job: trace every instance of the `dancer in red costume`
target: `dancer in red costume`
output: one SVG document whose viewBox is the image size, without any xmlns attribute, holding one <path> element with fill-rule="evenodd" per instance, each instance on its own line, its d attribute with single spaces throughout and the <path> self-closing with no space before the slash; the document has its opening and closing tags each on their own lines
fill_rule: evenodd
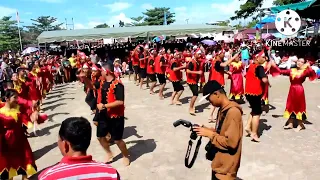
<svg viewBox="0 0 320 180">
<path fill-rule="evenodd" d="M 240 59 L 239 55 L 238 57 L 235 58 L 234 61 L 230 63 L 229 67 L 230 67 L 228 74 L 229 74 L 229 79 L 231 80 L 231 84 L 229 98 L 234 101 L 235 101 L 240 104 L 243 104 L 244 102 L 244 90 L 243 79 L 243 75 L 242 73 L 245 67 L 244 66 L 244 65 Z"/>
<path fill-rule="evenodd" d="M 21 111 L 23 116 L 27 116 L 27 118 L 23 118 L 23 127 L 25 131 L 25 133 L 28 137 L 30 134 L 26 130 L 33 127 L 34 134 L 37 136 L 36 132 L 36 128 L 38 128 L 38 130 L 42 130 L 37 126 L 40 124 L 44 123 L 48 118 L 47 114 L 40 114 L 38 110 L 37 109 L 38 105 L 37 101 L 31 101 L 28 99 L 22 98 L 24 97 L 19 96 L 19 92 L 18 95 L 18 104 L 21 105 L 20 110 Z M 8 82 L 6 88 L 6 90 L 11 89 L 13 89 L 17 91 L 14 84 L 10 82 Z M 33 104 L 30 107 L 26 108 L 27 107 L 22 105 L 29 101 Z M 13 82 L 17 81 L 16 80 L 14 75 L 13 78 Z"/>
<path fill-rule="evenodd" d="M 196 115 L 195 107 L 195 103 L 199 93 L 199 89 L 198 85 L 200 77 L 200 76 L 203 72 L 203 69 L 200 69 L 200 58 L 202 53 L 201 49 L 197 49 L 194 54 L 194 58 L 190 61 L 188 62 L 186 72 L 187 82 L 191 91 L 192 91 L 192 97 L 190 101 L 189 109 L 189 113 L 192 115 Z"/>
<path fill-rule="evenodd" d="M 29 176 L 35 174 L 37 169 L 30 145 L 24 133 L 22 126 L 23 119 L 29 117 L 21 112 L 21 107 L 25 107 L 27 109 L 32 105 L 32 101 L 27 101 L 23 104 L 18 104 L 18 93 L 12 89 L 8 89 L 5 95 L 6 101 L 3 107 L 0 108 L 0 147 L 0 179 L 13 179 L 14 176 L 22 175 L 24 180 Z"/>
<path fill-rule="evenodd" d="M 175 104 L 176 105 L 182 105 L 181 101 L 180 103 L 180 98 L 184 90 L 184 88 L 182 84 L 181 85 L 182 78 L 182 74 L 181 70 L 185 69 L 186 67 L 186 66 L 181 64 L 181 61 L 179 61 L 180 57 L 180 54 L 176 53 L 175 52 L 174 58 L 171 59 L 170 64 L 170 68 L 168 71 L 168 78 L 172 83 L 174 91 L 172 94 L 171 99 L 171 105 Z"/>
<path fill-rule="evenodd" d="M 154 87 L 156 86 L 157 80 L 154 68 L 155 60 L 154 60 L 157 55 L 157 54 L 156 50 L 152 49 L 150 49 L 150 56 L 149 56 L 146 69 L 148 78 L 149 79 L 151 83 L 150 90 L 150 94 L 154 94 Z"/>
<path fill-rule="evenodd" d="M 259 125 L 260 117 L 262 113 L 261 102 L 261 96 L 262 98 L 264 84 L 268 85 L 270 83 L 269 82 L 264 71 L 264 68 L 260 65 L 265 62 L 266 58 L 264 51 L 261 51 L 255 55 L 254 63 L 249 65 L 246 75 L 245 90 L 246 100 L 249 102 L 251 110 L 245 129 L 247 133 L 252 139 L 252 141 L 256 142 L 260 142 L 260 140 L 258 136 L 258 129 Z"/>
<path fill-rule="evenodd" d="M 278 69 L 281 74 L 289 76 L 291 85 L 290 86 L 285 110 L 284 117 L 288 119 L 287 123 L 284 127 L 284 129 L 292 129 L 293 127 L 293 121 L 296 120 L 298 121 L 298 127 L 294 130 L 297 132 L 305 128 L 305 127 L 302 121 L 307 119 L 306 108 L 306 103 L 304 89 L 303 85 L 302 85 L 306 78 L 308 77 L 311 81 L 317 78 L 315 71 L 310 67 L 309 63 L 306 63 L 305 59 L 301 58 L 297 60 L 297 68 L 293 68 L 286 70 L 280 70 L 273 62 L 273 67 L 278 68 Z"/>
<path fill-rule="evenodd" d="M 168 64 L 167 66 L 167 60 L 165 58 L 165 49 L 163 48 L 159 50 L 159 54 L 157 56 L 156 55 L 154 60 L 155 68 L 155 72 L 157 75 L 158 80 L 160 84 L 159 91 L 159 96 L 160 100 L 163 100 L 164 98 L 164 94 L 163 94 L 166 83 L 166 77 L 165 75 Z"/>
<path fill-rule="evenodd" d="M 12 74 L 12 79 L 11 79 L 13 82 L 14 87 L 13 87 L 18 93 L 19 97 L 26 99 L 28 99 L 29 94 L 28 93 L 29 91 L 28 84 L 26 84 L 26 82 L 23 78 L 19 78 L 19 75 L 17 73 L 13 73 L 15 74 Z M 21 74 L 21 76 L 24 76 L 24 69 L 19 68 L 18 71 L 19 74 Z"/>
<path fill-rule="evenodd" d="M 216 49 L 216 56 L 211 62 L 211 66 L 209 76 L 209 81 L 215 80 L 216 81 L 221 85 L 224 86 L 225 84 L 224 76 L 225 72 L 225 67 L 227 67 L 230 63 L 234 61 L 234 59 L 238 57 L 239 55 L 239 53 L 234 54 L 234 56 L 227 61 L 225 62 L 223 62 L 223 60 L 225 53 L 224 49 L 220 47 Z M 215 111 L 215 107 L 212 107 L 211 110 L 209 117 L 209 122 L 214 122 L 214 120 L 213 115 Z"/>
<path fill-rule="evenodd" d="M 40 62 L 41 66 L 40 71 L 38 75 L 39 76 L 41 77 L 41 92 L 43 100 L 45 98 L 47 93 L 48 93 L 48 87 L 50 83 L 49 79 L 50 73 L 50 72 L 47 66 L 45 66 L 43 62 Z"/>
<path fill-rule="evenodd" d="M 30 83 L 29 86 L 29 99 L 33 101 L 37 101 L 41 100 L 42 96 L 41 98 L 40 86 L 40 82 L 38 76 L 38 70 L 39 66 L 37 62 L 36 61 L 31 70 L 28 74 L 28 79 Z"/>
</svg>

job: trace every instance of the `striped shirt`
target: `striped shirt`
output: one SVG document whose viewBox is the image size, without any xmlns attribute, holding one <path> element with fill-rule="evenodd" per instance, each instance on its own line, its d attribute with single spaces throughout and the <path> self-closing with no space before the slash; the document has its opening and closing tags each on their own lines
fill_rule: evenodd
<svg viewBox="0 0 320 180">
<path fill-rule="evenodd" d="M 84 156 L 80 157 L 65 157 L 57 164 L 44 170 L 38 177 L 39 180 L 80 180 L 78 179 L 85 180 L 120 180 L 120 177 L 116 169 L 115 169 L 110 165 L 102 163 L 97 162 L 92 160 L 92 156 Z"/>
</svg>

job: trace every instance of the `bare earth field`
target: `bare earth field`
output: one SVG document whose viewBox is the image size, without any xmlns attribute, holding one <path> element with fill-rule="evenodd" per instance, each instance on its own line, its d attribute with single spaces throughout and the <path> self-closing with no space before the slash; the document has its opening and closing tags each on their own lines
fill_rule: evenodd
<svg viewBox="0 0 320 180">
<path fill-rule="evenodd" d="M 203 139 L 198 158 L 193 167 L 189 169 L 184 166 L 184 157 L 190 134 L 189 130 L 183 127 L 173 128 L 172 123 L 178 119 L 186 119 L 194 123 L 207 125 L 207 120 L 210 108 L 209 104 L 197 104 L 197 116 L 188 115 L 188 103 L 191 92 L 185 84 L 186 90 L 182 96 L 183 106 L 169 106 L 169 98 L 160 101 L 157 95 L 149 95 L 148 90 L 141 90 L 125 78 L 124 82 L 126 90 L 126 111 L 125 116 L 127 117 L 124 138 L 131 154 L 132 164 L 128 167 L 124 167 L 120 158 L 119 151 L 116 145 L 112 146 L 116 161 L 112 164 L 120 173 L 123 180 L 209 180 L 211 176 L 210 162 L 206 160 L 204 147 L 208 139 Z M 261 119 L 261 143 L 252 143 L 249 138 L 243 137 L 243 149 L 241 165 L 238 175 L 239 179 L 250 180 L 317 180 L 320 176 L 320 124 L 319 120 L 320 114 L 320 81 L 311 82 L 307 81 L 304 84 L 307 101 L 307 112 L 309 119 L 305 130 L 297 133 L 292 130 L 286 131 L 282 129 L 285 119 L 281 117 L 285 108 L 286 100 L 290 84 L 288 77 L 270 78 L 272 86 L 270 93 L 270 102 L 275 108 Z M 41 126 L 40 137 L 34 137 L 29 139 L 37 161 L 37 165 L 39 170 L 58 162 L 62 157 L 56 144 L 60 123 L 66 118 L 72 116 L 82 116 L 92 120 L 93 116 L 84 101 L 85 94 L 78 82 L 57 86 L 48 96 L 44 103 L 44 110 L 49 116 L 50 120 Z M 88 153 L 93 155 L 94 159 L 98 161 L 105 161 L 105 153 L 96 138 L 96 129 L 92 123 L 93 131 L 92 142 Z M 166 95 L 171 95 L 172 89 L 172 83 L 167 83 Z M 242 106 L 245 114 L 249 113 L 248 104 Z M 248 116 L 243 114 L 243 121 L 246 122 Z M 225 90 L 229 91 L 229 81 Z"/>
</svg>

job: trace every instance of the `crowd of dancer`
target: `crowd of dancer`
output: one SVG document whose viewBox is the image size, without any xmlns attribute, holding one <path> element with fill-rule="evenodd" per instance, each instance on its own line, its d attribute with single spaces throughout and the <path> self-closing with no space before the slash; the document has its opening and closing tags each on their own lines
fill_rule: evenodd
<svg viewBox="0 0 320 180">
<path fill-rule="evenodd" d="M 9 81 L 5 83 L 4 101 L 0 107 L 0 179 L 9 179 L 21 174 L 24 178 L 35 173 L 37 168 L 27 138 L 29 134 L 26 130 L 33 127 L 35 135 L 38 124 L 43 123 L 48 117 L 44 114 L 40 114 L 42 101 L 54 85 L 58 70 L 62 63 L 70 69 L 64 75 L 66 82 L 72 81 L 74 74 L 84 85 L 84 90 L 87 94 L 85 101 L 94 115 L 94 123 L 97 127 L 97 138 L 107 154 L 106 162 L 112 162 L 113 155 L 110 149 L 110 143 L 113 139 L 123 155 L 123 161 L 126 166 L 130 164 L 129 153 L 125 143 L 122 139 L 124 128 L 124 87 L 121 81 L 122 74 L 128 67 L 129 79 L 132 71 L 134 76 L 134 83 L 142 89 L 149 88 L 150 95 L 154 95 L 158 83 L 159 90 L 158 95 L 160 100 L 165 99 L 164 92 L 168 79 L 173 85 L 173 92 L 170 98 L 170 105 L 182 105 L 180 98 L 184 91 L 183 80 L 187 83 L 192 93 L 188 111 L 192 116 L 197 114 L 195 107 L 196 101 L 205 83 L 209 81 L 216 81 L 224 87 L 226 83 L 225 77 L 231 81 L 229 98 L 240 104 L 249 103 L 251 109 L 245 130 L 252 141 L 259 142 L 258 131 L 260 116 L 263 112 L 268 113 L 269 109 L 269 92 L 270 84 L 268 80 L 268 75 L 276 76 L 281 74 L 289 76 L 291 85 L 287 100 L 284 116 L 288 120 L 283 129 L 293 129 L 293 121 L 297 120 L 299 126 L 294 130 L 299 131 L 305 128 L 302 121 L 307 119 L 306 106 L 303 83 L 307 77 L 311 80 L 316 79 L 316 73 L 304 58 L 298 58 L 296 66 L 288 69 L 280 69 L 271 54 L 272 48 L 264 46 L 256 47 L 250 58 L 244 61 L 241 53 L 244 45 L 236 44 L 219 44 L 213 48 L 209 49 L 202 46 L 194 46 L 183 51 L 160 48 L 151 48 L 146 44 L 140 44 L 130 52 L 127 63 L 122 66 L 119 58 L 112 62 L 92 61 L 95 55 L 91 53 L 91 58 L 86 56 L 83 52 L 79 51 L 71 56 L 68 63 L 63 63 L 67 59 L 56 56 L 49 56 L 41 57 L 28 63 L 21 63 Z M 213 114 L 215 110 L 212 106 L 209 117 L 209 122 L 214 122 Z M 204 72 L 209 72 L 207 77 Z"/>
<path fill-rule="evenodd" d="M 52 89 L 54 83 L 53 79 L 54 73 L 52 67 L 53 61 L 43 59 L 34 61 L 32 64 L 21 64 L 11 76 L 11 79 L 4 82 L 4 94 L 2 94 L 3 101 L 1 102 L 0 109 L 0 179 L 11 179 L 15 176 L 22 175 L 24 179 L 33 174 L 36 173 L 37 169 L 35 162 L 34 156 L 27 138 L 30 136 L 27 130 L 33 127 L 33 134 L 37 137 L 37 130 L 40 130 L 38 125 L 46 121 L 48 117 L 46 114 L 41 114 L 42 99 L 46 98 L 46 94 Z M 6 59 L 1 63 L 6 63 L 7 59 Z M 4 73 L 9 73 L 5 69 Z"/>
</svg>

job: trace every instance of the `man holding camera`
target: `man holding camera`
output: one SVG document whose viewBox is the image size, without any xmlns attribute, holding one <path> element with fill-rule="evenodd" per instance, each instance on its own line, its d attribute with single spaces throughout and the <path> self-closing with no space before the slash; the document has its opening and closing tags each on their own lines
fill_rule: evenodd
<svg viewBox="0 0 320 180">
<path fill-rule="evenodd" d="M 210 141 L 206 147 L 207 153 L 207 158 L 212 161 L 212 180 L 236 180 L 238 170 L 240 166 L 241 153 L 242 149 L 242 137 L 243 133 L 242 114 L 242 110 L 240 106 L 236 103 L 229 100 L 223 87 L 216 81 L 208 81 L 203 89 L 203 97 L 200 101 L 205 99 L 209 101 L 212 105 L 219 108 L 217 115 L 216 128 L 198 127 L 194 126 L 193 129 L 197 134 L 199 136 L 209 137 Z"/>
</svg>

